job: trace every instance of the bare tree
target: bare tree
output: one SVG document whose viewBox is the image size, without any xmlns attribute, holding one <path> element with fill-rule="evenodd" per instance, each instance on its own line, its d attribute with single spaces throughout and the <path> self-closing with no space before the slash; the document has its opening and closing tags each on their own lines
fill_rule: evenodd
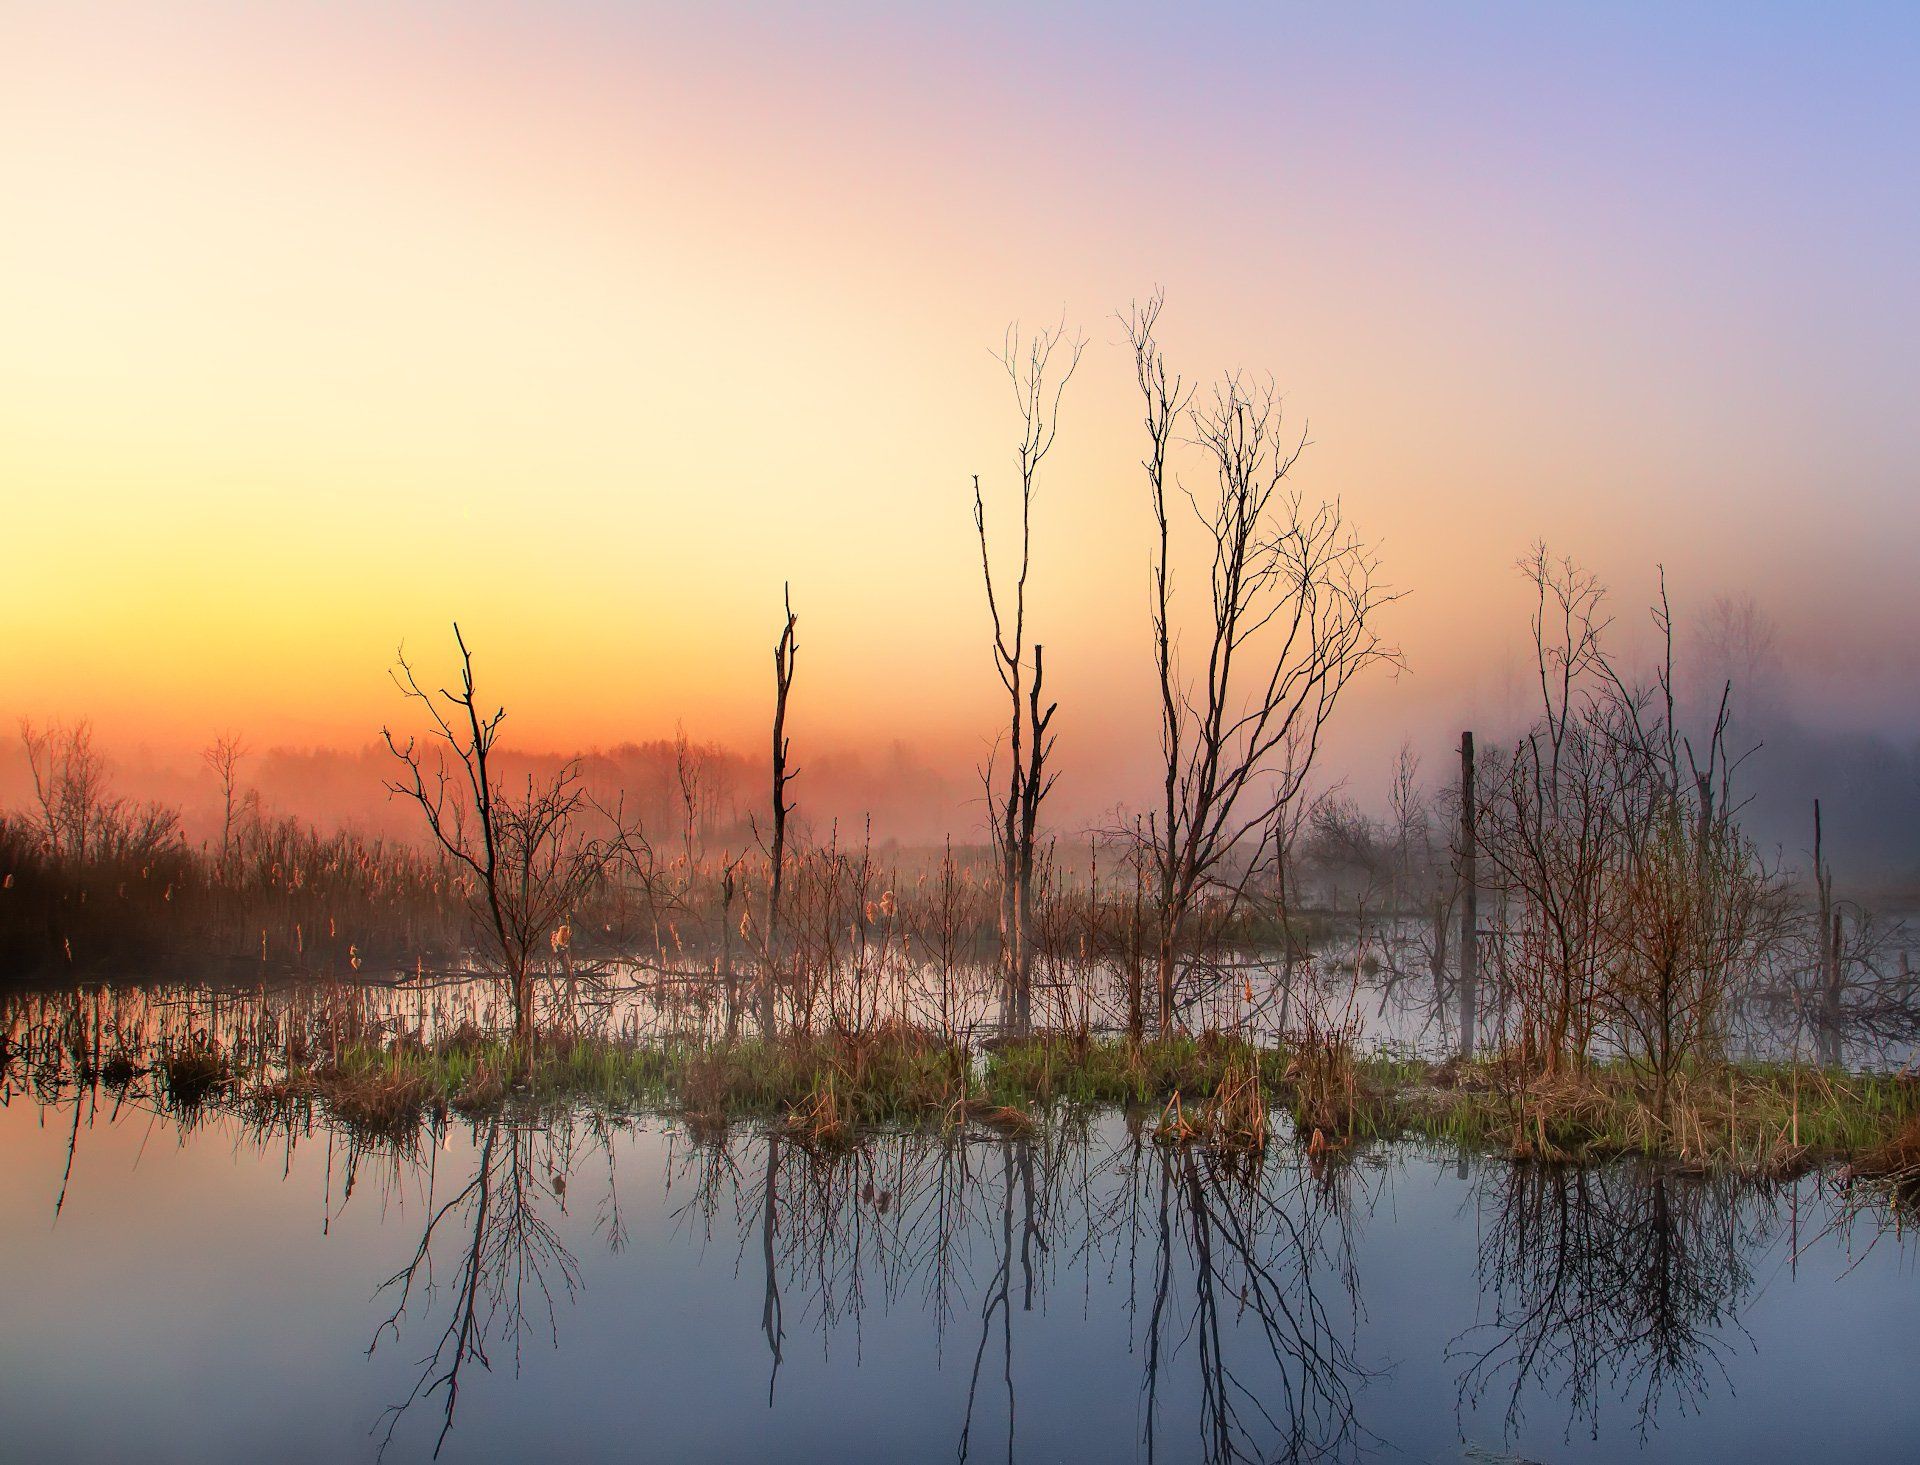
<svg viewBox="0 0 1920 1465">
<path fill-rule="evenodd" d="M 1663 652 L 1650 686 L 1633 689 L 1609 666 L 1617 722 L 1630 737 L 1624 890 L 1616 907 L 1621 923 L 1618 961 L 1605 994 L 1625 1050 L 1653 1079 L 1655 1113 L 1666 1122 L 1672 1081 L 1686 1058 L 1722 1043 L 1725 1014 L 1737 993 L 1786 931 L 1785 887 L 1739 826 L 1734 778 L 1745 757 L 1730 745 L 1733 698 L 1732 678 L 1721 682 L 1711 722 L 1696 734 L 1683 728 L 1674 652 L 1675 626 L 1663 568 L 1651 616 Z"/>
<path fill-rule="evenodd" d="M 181 844 L 178 811 L 154 801 L 136 802 L 111 795 L 105 762 L 94 746 L 91 725 L 85 721 L 39 729 L 23 717 L 19 726 L 37 807 L 27 824 L 50 857 L 80 865 L 113 860 L 143 862 Z"/>
<path fill-rule="evenodd" d="M 93 851 L 112 812 L 104 761 L 94 747 L 91 724 L 83 720 L 70 725 L 54 724 L 42 730 L 23 717 L 19 726 L 39 812 L 40 834 L 50 855 L 84 862 Z"/>
<path fill-rule="evenodd" d="M 1378 583 L 1376 555 L 1346 520 L 1338 501 L 1311 506 L 1285 483 L 1307 439 L 1286 434 L 1275 389 L 1230 375 L 1203 406 L 1169 369 L 1155 334 L 1163 299 L 1157 294 L 1126 317 L 1149 442 L 1144 465 L 1157 534 L 1152 561 L 1152 627 L 1160 701 L 1164 796 L 1148 828 L 1154 857 L 1159 922 L 1157 976 L 1160 1029 L 1170 1033 L 1177 1026 L 1177 964 L 1191 925 L 1209 891 L 1236 901 L 1280 814 L 1301 793 L 1312 767 L 1322 731 L 1351 678 L 1376 662 L 1399 660 L 1373 629 L 1376 614 L 1397 596 Z M 1174 601 L 1173 493 L 1184 495 L 1199 527 L 1202 554 L 1209 560 L 1210 614 L 1203 633 L 1204 672 L 1194 678 L 1182 664 Z M 1171 451 L 1183 421 L 1212 472 L 1212 491 L 1196 494 L 1173 477 Z"/>
<path fill-rule="evenodd" d="M 1454 928 L 1464 886 L 1465 862 L 1449 858 L 1452 846 L 1445 833 L 1457 822 L 1461 789 L 1452 783 L 1430 791 L 1421 784 L 1419 756 L 1404 743 L 1394 763 L 1389 790 L 1389 816 L 1386 833 L 1391 869 L 1388 910 L 1412 918 L 1398 933 L 1385 932 L 1379 950 L 1389 974 L 1383 1005 L 1396 988 L 1422 971 L 1427 981 L 1427 1022 L 1444 1022 L 1447 995 L 1452 991 L 1465 1007 L 1471 1007 L 1463 992 L 1455 991 L 1451 965 L 1455 949 Z M 1469 1021 L 1459 1023 L 1463 1033 L 1472 1026 Z"/>
<path fill-rule="evenodd" d="M 1011 1031 L 1023 1035 L 1031 1030 L 1036 856 L 1039 810 L 1057 775 L 1047 768 L 1054 741 L 1050 726 L 1058 704 L 1043 705 L 1044 648 L 1034 641 L 1030 676 L 1027 664 L 1027 592 L 1031 562 L 1032 509 L 1039 469 L 1055 443 L 1061 401 L 1085 348 L 1082 338 L 1066 339 L 1063 326 L 1036 334 L 1023 345 L 1016 330 L 1010 327 L 1000 359 L 1013 389 L 1022 431 L 1016 457 L 1020 497 L 1017 573 L 1010 587 L 996 584 L 980 477 L 974 476 L 974 515 L 993 636 L 993 664 L 1008 699 L 1005 783 L 996 789 L 995 757 L 982 772 L 992 812 L 993 839 L 1000 875 L 999 903 L 1005 1022 Z M 1065 364 L 1055 366 L 1057 352 Z"/>
<path fill-rule="evenodd" d="M 1675 667 L 1675 627 L 1663 572 L 1651 616 L 1661 651 L 1651 677 L 1630 683 L 1605 645 L 1604 589 L 1591 573 L 1537 545 L 1520 564 L 1537 591 L 1533 628 L 1541 704 L 1540 719 L 1495 766 L 1481 813 L 1487 853 L 1508 899 L 1511 923 L 1499 933 L 1499 958 L 1517 997 L 1522 1054 L 1548 1072 L 1586 1058 L 1601 1022 L 1608 1023 L 1619 1050 L 1651 1079 L 1651 1106 L 1664 1121 L 1673 1079 L 1686 1059 L 1718 1048 L 1737 985 L 1760 965 L 1779 934 L 1784 911 L 1780 883 L 1739 827 L 1733 776 L 1745 758 L 1730 748 L 1732 683 L 1723 683 L 1710 725 L 1691 731 L 1684 726 Z"/>
<path fill-rule="evenodd" d="M 697 843 L 706 799 L 706 750 L 692 745 L 683 726 L 676 728 L 674 747 L 676 784 L 680 803 L 685 887 L 691 890 L 697 866 Z"/>
<path fill-rule="evenodd" d="M 1776 625 L 1750 594 L 1718 596 L 1708 604 L 1689 639 L 1690 659 L 1701 682 L 1715 687 L 1731 681 L 1742 689 L 1742 701 L 1749 707 L 1767 708 L 1777 692 L 1780 667 L 1779 635 Z"/>
<path fill-rule="evenodd" d="M 1628 777 L 1626 729 L 1614 724 L 1609 695 L 1614 681 L 1601 644 L 1610 619 L 1605 610 L 1605 589 L 1594 574 L 1536 544 L 1519 565 L 1536 592 L 1531 622 L 1541 711 L 1537 720 L 1505 756 L 1489 759 L 1475 815 L 1479 848 L 1511 903 L 1514 921 L 1501 935 L 1498 957 L 1517 998 L 1521 1046 L 1529 1059 L 1551 1072 L 1588 1049 L 1619 927 L 1610 904 L 1620 892 L 1623 808 L 1619 797 Z"/>
<path fill-rule="evenodd" d="M 218 737 L 201 752 L 202 761 L 215 776 L 220 792 L 222 816 L 218 871 L 224 879 L 232 860 L 238 820 L 245 804 L 245 796 L 240 790 L 238 772 L 240 763 L 250 750 L 237 734 L 229 732 Z"/>
<path fill-rule="evenodd" d="M 402 649 L 391 674 L 398 689 L 425 714 L 427 747 L 410 735 L 403 744 L 385 727 L 382 736 L 405 772 L 386 787 L 417 804 L 438 847 L 471 878 L 475 919 L 490 956 L 501 965 L 514 1008 L 515 1044 L 522 1065 L 532 1066 L 535 984 L 543 957 L 565 944 L 565 927 L 576 904 L 620 860 L 634 855 L 640 836 L 614 811 L 600 810 L 612 828 L 606 837 L 587 837 L 580 829 L 588 813 L 597 809 L 586 794 L 577 760 L 544 778 L 527 777 L 524 791 L 508 792 L 493 762 L 504 707 L 485 712 L 475 688 L 471 653 L 455 623 L 461 666 L 459 690 L 424 691 Z"/>
<path fill-rule="evenodd" d="M 1784 999 L 1789 1012 L 1811 1034 L 1819 1061 L 1830 1068 L 1842 1065 L 1848 1038 L 1880 1043 L 1884 1050 L 1904 1051 L 1920 1027 L 1920 987 L 1910 966 L 1915 938 L 1904 920 L 1877 915 L 1872 909 L 1837 896 L 1833 869 L 1826 855 L 1819 799 L 1814 801 L 1813 902 L 1791 924 L 1778 952 L 1779 958 L 1767 996 L 1777 1004 Z M 1913 1074 L 1920 1064 L 1909 1060 L 1902 1072 Z"/>
<path fill-rule="evenodd" d="M 788 785 L 799 773 L 789 765 L 790 741 L 785 731 L 788 704 L 797 658 L 797 616 L 793 613 L 789 585 L 782 590 L 785 617 L 782 630 L 773 650 L 775 678 L 775 702 L 772 729 L 772 812 L 766 953 L 760 996 L 760 1024 L 763 1037 L 771 1039 L 775 1033 L 781 911 L 786 853 L 787 820 L 795 807 L 788 797 Z"/>
</svg>

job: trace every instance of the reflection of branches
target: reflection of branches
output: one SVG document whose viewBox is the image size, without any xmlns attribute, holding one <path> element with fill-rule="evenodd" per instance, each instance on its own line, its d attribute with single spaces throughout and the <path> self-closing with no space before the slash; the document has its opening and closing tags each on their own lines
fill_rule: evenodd
<svg viewBox="0 0 1920 1465">
<path fill-rule="evenodd" d="M 1010 1294 L 1013 1253 L 1013 1219 L 1016 1170 L 1012 1145 L 1003 1151 L 1003 1199 L 1000 1218 L 999 1260 L 983 1296 L 980 1338 L 970 1375 L 966 1409 L 959 1445 L 959 1460 L 968 1459 L 974 1410 L 980 1378 L 996 1312 L 1000 1315 L 1003 1362 L 1002 1373 L 1007 1395 L 1007 1458 L 1012 1461 L 1015 1429 L 1015 1395 L 1012 1368 L 1012 1314 Z M 1026 1220 L 1023 1226 L 1023 1263 L 1027 1257 L 1026 1240 L 1032 1225 L 1032 1203 L 1030 1153 L 1026 1155 L 1021 1171 Z M 1026 1267 L 1029 1292 L 1027 1307 L 1031 1309 L 1031 1266 Z M 1023 1141 L 1018 1148 L 1028 1150 Z"/>
<path fill-rule="evenodd" d="M 969 1397 L 947 1417 L 968 1460 L 1012 1450 L 1020 1378 L 1057 1377 L 1058 1360 L 1039 1353 L 1033 1316 L 1085 1286 L 1089 1318 L 1118 1328 L 1123 1307 L 1138 1360 L 1143 1455 L 1235 1460 L 1353 1453 L 1365 1444 L 1350 1318 L 1358 1307 L 1349 1230 L 1364 1168 L 1357 1163 L 1314 1165 L 1285 1145 L 1256 1160 L 1152 1143 L 1150 1118 L 1127 1134 L 1057 1122 L 1012 1139 L 970 1122 L 954 1133 L 882 1132 L 855 1149 L 810 1148 L 785 1131 L 690 1144 L 682 1127 L 667 1127 L 667 1182 L 680 1224 L 737 1243 L 748 1304 L 737 1343 L 766 1347 L 774 1382 L 793 1350 L 857 1340 L 865 1307 L 876 1304 L 936 1333 L 944 1363 L 952 1324 Z M 362 1137 L 312 1104 L 219 1098 L 194 1111 L 173 1107 L 166 1077 L 127 1058 L 178 1044 L 129 1044 L 111 1021 L 78 1022 L 67 1004 L 13 994 L 0 1007 L 0 1103 L 26 1093 L 56 1130 L 44 1155 L 49 1183 L 62 1171 L 57 1146 L 119 1104 L 181 1129 L 211 1123 L 248 1146 L 325 1140 L 331 1204 L 355 1190 L 427 1197 L 380 1296 L 376 1344 L 414 1327 L 401 1367 L 413 1389 L 378 1422 L 391 1441 L 402 1414 L 419 1403 L 445 1443 L 473 1360 L 485 1369 L 554 1317 L 580 1278 L 558 1235 L 568 1225 L 623 1237 L 611 1150 L 633 1134 L 630 1120 L 515 1109 L 474 1124 L 469 1142 L 449 1156 L 438 1120 L 412 1139 Z M 1738 1352 L 1751 1255 L 1786 1217 L 1764 1187 L 1698 1182 L 1625 1164 L 1600 1170 L 1488 1166 L 1478 1275 L 1488 1300 L 1479 1324 L 1453 1340 L 1462 1411 L 1484 1406 L 1516 1430 L 1535 1389 L 1568 1396 L 1568 1428 L 1624 1412 L 1650 1431 L 1660 1408 L 1696 1409 Z M 581 1148 L 607 1147 L 607 1190 L 598 1195 L 600 1157 Z M 77 1179 L 70 1206 L 89 1198 Z"/>
<path fill-rule="evenodd" d="M 1597 1438 L 1602 1383 L 1624 1400 L 1637 1393 L 1638 1428 L 1644 1437 L 1669 1397 L 1683 1410 L 1700 1406 L 1718 1369 L 1724 1378 L 1723 1329 L 1738 1327 L 1737 1311 L 1752 1281 L 1743 1253 L 1764 1238 L 1772 1212 L 1759 1191 L 1671 1177 L 1660 1170 L 1632 1164 L 1587 1170 L 1535 1165 L 1490 1172 L 1505 1178 L 1480 1249 L 1480 1275 L 1495 1316 L 1457 1336 L 1448 1353 L 1467 1362 L 1460 1381 L 1461 1405 L 1469 1409 L 1504 1381 L 1509 1435 L 1522 1424 L 1524 1390 L 1548 1378 L 1564 1381 L 1571 1424 L 1582 1417 Z"/>
<path fill-rule="evenodd" d="M 1314 1268 L 1326 1245 L 1325 1224 L 1335 1222 L 1335 1246 L 1344 1259 L 1349 1245 L 1338 1190 L 1321 1192 L 1316 1184 L 1276 1185 L 1276 1181 L 1305 1174 L 1279 1165 L 1277 1176 L 1227 1165 L 1222 1157 L 1191 1147 L 1160 1153 L 1154 1295 L 1148 1337 L 1148 1451 L 1153 1452 L 1158 1372 L 1188 1338 L 1195 1341 L 1202 1397 L 1201 1430 L 1203 1454 L 1210 1461 L 1268 1458 L 1276 1450 L 1288 1460 L 1335 1454 L 1350 1446 L 1355 1428 L 1352 1386 L 1360 1371 L 1315 1282 Z M 1256 1384 L 1234 1357 L 1239 1328 L 1250 1318 L 1275 1368 L 1273 1379 Z M 1177 1285 L 1193 1299 L 1182 1317 L 1168 1308 Z M 1161 1342 L 1177 1320 L 1185 1330 L 1169 1349 Z M 1340 1273 L 1357 1311 L 1350 1266 L 1342 1263 Z"/>
<path fill-rule="evenodd" d="M 381 1290 L 398 1292 L 392 1312 L 376 1331 L 370 1354 L 389 1329 L 396 1338 L 417 1286 L 430 1308 L 435 1288 L 432 1246 L 449 1216 L 464 1217 L 459 1229 L 461 1252 L 452 1306 L 445 1326 L 407 1398 L 387 1409 L 381 1448 L 383 1455 L 403 1414 L 417 1401 L 444 1392 L 444 1415 L 435 1446 L 436 1456 L 453 1424 L 463 1367 L 471 1360 L 490 1370 L 489 1339 L 510 1342 L 517 1375 L 531 1306 L 544 1306 L 548 1330 L 557 1345 L 556 1285 L 571 1298 L 579 1281 L 578 1264 L 552 1225 L 538 1213 L 541 1185 L 534 1147 L 544 1142 L 551 1154 L 555 1132 L 519 1125 L 498 1116 L 487 1123 L 474 1176 L 450 1199 L 433 1210 L 410 1262 L 381 1285 Z"/>
<path fill-rule="evenodd" d="M 762 1328 L 767 1341 L 772 1361 L 769 1377 L 769 1404 L 771 1404 L 781 1358 L 784 1330 L 776 1260 L 779 1153 L 779 1138 L 770 1135 L 766 1142 L 766 1158 L 762 1200 L 762 1249 L 764 1284 Z"/>
<path fill-rule="evenodd" d="M 810 1147 L 780 1133 L 743 1141 L 766 1149 L 750 1163 L 738 1155 L 742 1141 L 696 1144 L 670 1155 L 669 1187 L 690 1182 L 689 1196 L 673 1210 L 677 1224 L 708 1240 L 716 1219 L 730 1211 L 738 1228 L 741 1264 L 754 1252 L 762 1277 L 761 1327 L 773 1367 L 769 1396 L 786 1355 L 795 1296 L 800 1299 L 799 1317 L 829 1346 L 837 1328 L 852 1328 L 856 1348 L 867 1303 L 890 1307 L 913 1298 L 929 1315 L 938 1341 L 969 1294 L 978 1296 L 988 1343 L 997 1315 L 1011 1373 L 1013 1268 L 1022 1269 L 1022 1310 L 1040 1309 L 1058 1233 L 1083 1229 L 1077 1216 L 1057 1219 L 1051 1202 L 1068 1156 L 1080 1153 L 1084 1135 L 1064 1125 L 1021 1139 L 913 1134 L 875 1135 L 857 1150 Z M 1001 1207 L 991 1213 L 976 1205 L 976 1153 L 984 1146 L 1002 1151 Z M 972 1292 L 971 1249 L 994 1233 L 995 1272 L 984 1293 Z"/>
<path fill-rule="evenodd" d="M 802 1321 L 818 1330 L 825 1348 L 840 1325 L 852 1326 L 857 1350 L 863 1312 L 871 1294 L 892 1307 L 922 1278 L 936 1334 L 943 1334 L 950 1312 L 955 1247 L 964 1245 L 972 1219 L 958 1203 L 966 1173 L 965 1146 L 916 1135 L 876 1135 L 858 1149 L 815 1148 L 777 1133 L 749 1140 L 727 1139 L 670 1147 L 668 1188 L 690 1183 L 689 1196 L 672 1211 L 677 1225 L 709 1243 L 716 1220 L 730 1210 L 738 1237 L 738 1267 L 754 1252 L 762 1279 L 761 1329 L 770 1355 L 769 1402 L 787 1349 L 790 1298 L 799 1295 Z M 765 1145 L 757 1163 L 739 1154 L 743 1145 Z"/>
<path fill-rule="evenodd" d="M 628 1237 L 620 1205 L 615 1164 L 612 1125 L 603 1118 L 596 1120 L 595 1126 L 605 1154 L 607 1169 L 607 1187 L 606 1198 L 600 1213 L 600 1226 L 606 1236 L 610 1252 L 618 1253 L 624 1250 Z"/>
</svg>

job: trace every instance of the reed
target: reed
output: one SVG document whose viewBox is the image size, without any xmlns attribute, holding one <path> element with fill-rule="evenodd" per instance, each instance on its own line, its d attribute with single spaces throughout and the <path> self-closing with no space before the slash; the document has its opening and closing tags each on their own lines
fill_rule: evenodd
<svg viewBox="0 0 1920 1465">
<path fill-rule="evenodd" d="M 220 1105 L 252 1117 L 305 1112 L 375 1140 L 399 1140 L 432 1116 L 583 1107 L 603 1113 L 669 1112 L 715 1132 L 734 1119 L 797 1127 L 824 1142 L 885 1127 L 1020 1133 L 1122 1107 L 1167 1139 L 1247 1152 L 1280 1138 L 1325 1151 L 1411 1137 L 1469 1152 L 1566 1163 L 1638 1155 L 1687 1171 L 1782 1177 L 1837 1160 L 1852 1160 L 1859 1176 L 1894 1177 L 1920 1106 L 1920 1085 L 1897 1075 L 1860 1075 L 1804 1064 L 1734 1064 L 1691 1059 L 1668 1074 L 1663 1105 L 1643 1066 L 1623 1061 L 1537 1068 L 1514 1048 L 1463 1063 L 1360 1050 L 1349 1027 L 1300 1025 L 1281 1041 L 1255 1042 L 1245 1029 L 1150 1040 L 1057 1031 L 1014 1042 L 973 1043 L 941 1026 L 892 1019 L 732 1041 L 715 1031 L 607 1021 L 594 1031 L 565 1020 L 541 1029 L 525 1067 L 499 1013 L 462 988 L 417 991 L 303 986 L 286 993 L 109 987 L 24 995 L 7 1004 L 0 1027 L 0 1081 L 54 1100 L 92 1086 L 191 1116 Z"/>
</svg>

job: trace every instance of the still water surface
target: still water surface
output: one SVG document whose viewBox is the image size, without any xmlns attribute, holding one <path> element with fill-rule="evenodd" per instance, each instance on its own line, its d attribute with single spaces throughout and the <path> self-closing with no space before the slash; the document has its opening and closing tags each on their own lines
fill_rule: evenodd
<svg viewBox="0 0 1920 1465">
<path fill-rule="evenodd" d="M 1914 1250 L 1867 1215 L 1846 1216 L 1819 1176 L 1765 1192 L 1617 1166 L 1585 1172 L 1448 1158 L 1405 1145 L 1318 1167 L 1284 1143 L 1255 1168 L 1155 1146 L 1116 1112 L 1030 1140 L 885 1135 L 853 1153 L 815 1154 L 749 1126 L 698 1139 L 670 1117 L 564 1115 L 446 1124 L 406 1153 L 357 1146 L 313 1120 L 261 1125 L 211 1110 L 185 1117 L 107 1089 L 55 1099 L 13 1087 L 0 1111 L 0 1457 L 24 1461 L 374 1461 L 450 1460 L 1073 1461 L 1315 1458 L 1605 1460 L 1904 1459 L 1920 1448 Z"/>
</svg>

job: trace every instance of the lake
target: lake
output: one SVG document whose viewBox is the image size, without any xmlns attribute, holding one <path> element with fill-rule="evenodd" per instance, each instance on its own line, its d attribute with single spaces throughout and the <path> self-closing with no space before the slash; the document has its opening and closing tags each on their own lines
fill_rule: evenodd
<svg viewBox="0 0 1920 1465">
<path fill-rule="evenodd" d="M 1278 1142 L 1261 1159 L 1153 1143 L 1151 1123 L 1115 1110 L 1058 1117 L 1031 1138 L 881 1132 L 857 1147 L 814 1150 L 757 1125 L 695 1131 L 671 1115 L 564 1109 L 434 1121 L 411 1142 L 358 1141 L 309 1110 L 272 1115 L 166 1102 L 148 1077 L 89 1083 L 14 1061 L 0 1109 L 0 1236 L 6 1260 L 0 1435 L 7 1459 L 217 1461 L 450 1460 L 1066 1461 L 1369 1458 L 1408 1460 L 1721 1460 L 1907 1457 L 1920 1430 L 1912 1322 L 1920 1301 L 1912 1244 L 1822 1174 L 1774 1185 L 1692 1178 L 1631 1161 L 1578 1170 L 1385 1145 L 1330 1159 Z"/>
</svg>

